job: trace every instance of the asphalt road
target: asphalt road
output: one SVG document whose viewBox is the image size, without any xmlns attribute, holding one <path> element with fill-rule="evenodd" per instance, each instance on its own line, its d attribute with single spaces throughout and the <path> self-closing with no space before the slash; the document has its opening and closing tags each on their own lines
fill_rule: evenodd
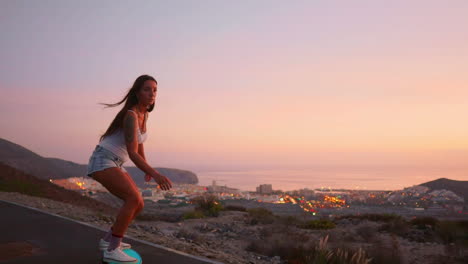
<svg viewBox="0 0 468 264">
<path fill-rule="evenodd" d="M 36 209 L 0 200 L 0 263 L 16 264 L 45 263 L 97 263 L 102 264 L 102 254 L 97 245 L 99 239 L 105 235 L 106 231 L 88 224 L 49 213 Z M 195 256 L 145 241 L 125 236 L 124 241 L 131 244 L 133 249 L 139 253 L 145 264 L 175 264 L 224 264 L 203 257 Z"/>
</svg>

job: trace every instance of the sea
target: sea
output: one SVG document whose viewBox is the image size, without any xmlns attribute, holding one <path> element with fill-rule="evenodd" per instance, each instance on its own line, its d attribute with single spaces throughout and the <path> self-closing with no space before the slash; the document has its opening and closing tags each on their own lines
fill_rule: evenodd
<svg viewBox="0 0 468 264">
<path fill-rule="evenodd" d="M 245 191 L 255 191 L 257 186 L 261 184 L 271 184 L 273 189 L 285 191 L 297 190 L 306 188 L 311 189 L 326 189 L 330 190 L 337 189 L 366 190 L 398 190 L 441 178 L 446 178 L 454 180 L 468 180 L 468 168 L 431 169 L 417 168 L 382 168 L 378 169 L 374 168 L 370 169 L 362 168 L 331 168 L 326 169 L 277 169 L 233 170 L 229 171 L 215 170 L 212 171 L 208 170 L 196 172 L 199 180 L 199 185 L 207 186 L 213 184 L 235 188 Z"/>
</svg>

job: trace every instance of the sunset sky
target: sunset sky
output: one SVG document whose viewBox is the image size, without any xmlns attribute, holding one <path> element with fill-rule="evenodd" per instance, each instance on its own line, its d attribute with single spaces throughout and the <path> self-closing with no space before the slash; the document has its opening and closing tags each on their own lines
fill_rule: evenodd
<svg viewBox="0 0 468 264">
<path fill-rule="evenodd" d="M 83 164 L 87 163 L 99 137 L 107 128 L 120 107 L 104 109 L 99 103 L 114 103 L 122 98 L 139 75 L 148 74 L 159 80 L 156 106 L 148 121 L 148 139 L 145 144 L 149 165 L 194 170 L 283 169 L 344 166 L 385 167 L 468 168 L 468 1 L 292 1 L 59 1 L 15 1 L 0 1 L 0 137 L 12 141 L 46 157 L 57 157 Z"/>
</svg>

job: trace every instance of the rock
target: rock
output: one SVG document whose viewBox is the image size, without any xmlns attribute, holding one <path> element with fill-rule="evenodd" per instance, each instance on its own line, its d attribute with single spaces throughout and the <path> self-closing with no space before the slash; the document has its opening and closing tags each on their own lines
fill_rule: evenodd
<svg viewBox="0 0 468 264">
<path fill-rule="evenodd" d="M 271 258 L 271 263 L 276 264 L 277 263 L 281 263 L 281 259 L 280 256 L 275 256 Z"/>
</svg>

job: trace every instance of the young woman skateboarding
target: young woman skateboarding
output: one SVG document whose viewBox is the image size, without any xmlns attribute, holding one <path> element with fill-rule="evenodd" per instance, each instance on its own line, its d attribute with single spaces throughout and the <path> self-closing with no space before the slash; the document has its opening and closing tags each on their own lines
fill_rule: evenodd
<svg viewBox="0 0 468 264">
<path fill-rule="evenodd" d="M 162 190 L 168 190 L 173 187 L 171 181 L 166 177 L 160 174 L 148 164 L 145 157 L 143 144 L 147 137 L 146 122 L 149 114 L 154 108 L 157 90 L 157 81 L 149 75 L 142 75 L 137 78 L 128 93 L 120 102 L 113 104 L 103 104 L 109 107 L 114 107 L 124 103 L 123 107 L 113 120 L 105 133 L 101 136 L 100 141 L 89 159 L 87 175 L 100 183 L 111 193 L 121 199 L 124 203 L 119 212 L 114 223 L 104 238 L 99 240 L 99 247 L 103 251 L 103 260 L 107 262 L 128 263 L 136 263 L 138 260 L 126 254 L 123 250 L 131 245 L 121 241 L 129 225 L 132 221 L 143 208 L 144 202 L 134 181 L 122 165 L 129 159 L 140 169 L 144 172 L 146 181 L 153 179 L 157 182 Z"/>
</svg>

